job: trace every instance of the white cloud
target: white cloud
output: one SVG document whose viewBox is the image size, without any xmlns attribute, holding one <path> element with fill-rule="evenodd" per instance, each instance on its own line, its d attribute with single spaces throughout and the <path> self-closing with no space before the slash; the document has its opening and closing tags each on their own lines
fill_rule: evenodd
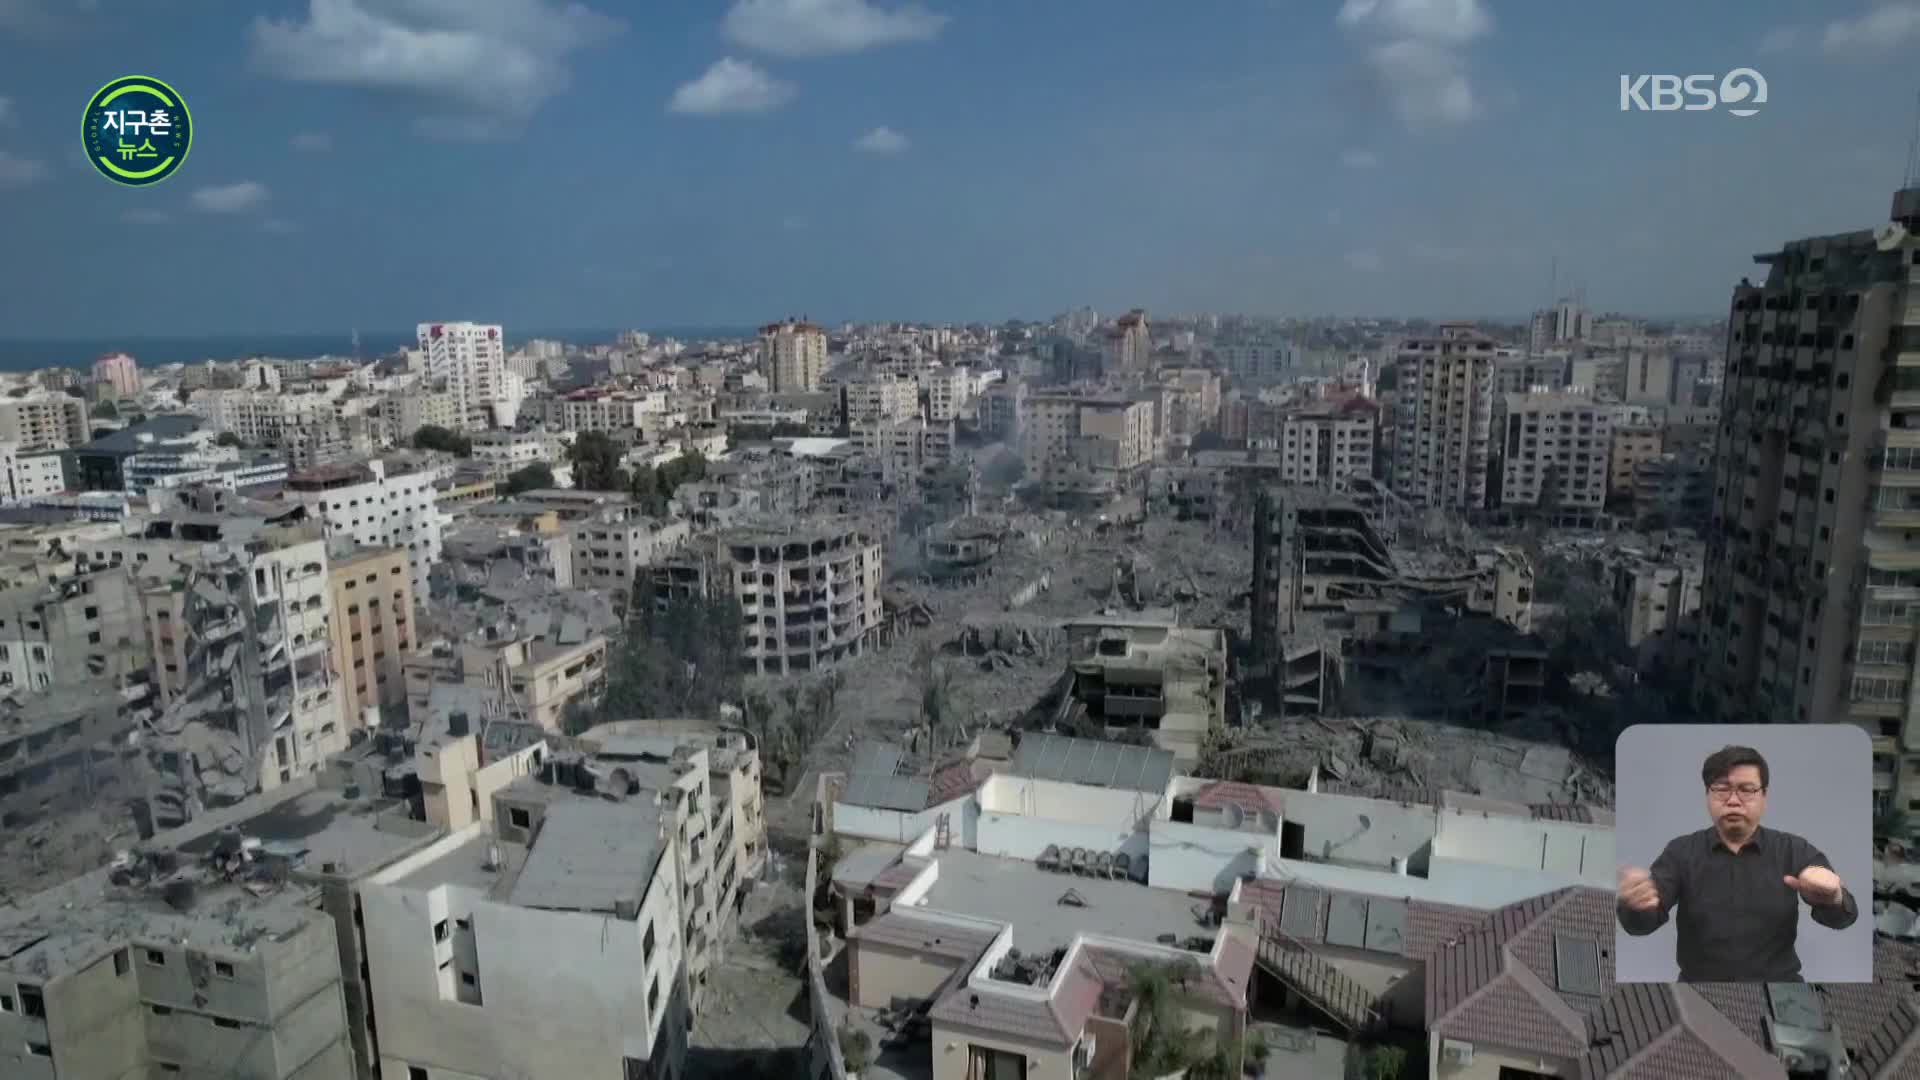
<svg viewBox="0 0 1920 1080">
<path fill-rule="evenodd" d="M 296 150 L 307 152 L 325 152 L 331 150 L 333 145 L 331 135 L 325 132 L 304 132 L 293 135 L 289 144 Z"/>
<path fill-rule="evenodd" d="M 698 78 L 677 88 L 668 105 L 668 112 L 689 115 L 711 115 L 762 112 L 780 108 L 794 97 L 795 89 L 792 85 L 773 78 L 754 64 L 729 57 L 719 60 Z"/>
<path fill-rule="evenodd" d="M 1341 162 L 1345 167 L 1355 169 L 1369 169 L 1377 167 L 1380 163 L 1380 158 L 1378 154 L 1367 150 L 1353 149 L 1344 152 L 1341 156 Z"/>
<path fill-rule="evenodd" d="M 1405 126 L 1417 130 L 1461 124 L 1475 117 L 1479 107 L 1468 72 L 1464 46 L 1493 31 L 1493 19 L 1479 0 L 1346 0 L 1335 22 L 1360 37 L 1365 49 L 1367 63 L 1389 107 Z"/>
<path fill-rule="evenodd" d="M 1760 39 L 1756 50 L 1762 55 L 1774 55 L 1791 51 L 1799 45 L 1803 35 L 1803 28 L 1796 26 L 1782 26 L 1769 31 Z"/>
<path fill-rule="evenodd" d="M 204 212 L 225 214 L 242 213 L 259 208 L 268 201 L 269 193 L 265 186 L 255 181 L 243 181 L 228 185 L 202 188 L 192 192 L 191 201 L 194 207 Z"/>
<path fill-rule="evenodd" d="M 1377 273 L 1384 269 L 1384 261 L 1379 254 L 1370 250 L 1354 250 L 1346 253 L 1343 260 L 1350 269 L 1364 273 Z"/>
<path fill-rule="evenodd" d="M 1409 38 L 1438 43 L 1463 44 L 1492 31 L 1492 18 L 1477 0 L 1346 0 L 1335 21 L 1341 26 L 1374 32 L 1397 38 Z"/>
<path fill-rule="evenodd" d="M 1407 39 L 1376 47 L 1368 58 L 1395 115 L 1409 128 L 1418 129 L 1461 124 L 1471 119 L 1476 111 L 1476 102 L 1463 59 L 1451 49 L 1414 39 Z"/>
<path fill-rule="evenodd" d="M 24 187 L 45 179 L 49 171 L 45 162 L 38 159 L 22 157 L 0 149 L 0 189 Z"/>
<path fill-rule="evenodd" d="M 888 127 L 880 126 L 859 137 L 854 143 L 855 149 L 867 153 L 879 155 L 893 155 L 902 153 L 909 148 L 910 142 L 906 136 Z"/>
<path fill-rule="evenodd" d="M 153 226 L 170 224 L 173 220 L 172 215 L 165 211 L 149 208 L 135 208 L 122 211 L 121 220 L 126 224 Z"/>
<path fill-rule="evenodd" d="M 932 40 L 951 20 L 914 2 L 886 9 L 867 0 L 736 0 L 723 19 L 722 30 L 727 39 L 749 49 L 786 57 L 808 57 L 852 53 L 876 47 Z"/>
<path fill-rule="evenodd" d="M 570 55 L 624 29 L 622 23 L 578 3 L 557 3 L 552 0 L 310 0 L 305 19 L 256 18 L 252 27 L 252 62 L 261 73 L 295 82 L 357 88 L 417 100 L 433 113 L 421 130 L 456 137 L 504 134 L 530 118 L 546 100 L 565 89 L 569 80 L 566 63 Z"/>
<path fill-rule="evenodd" d="M 1823 47 L 1831 54 L 1852 54 L 1871 51 L 1887 51 L 1905 46 L 1920 38 L 1920 3 L 1906 2 L 1886 2 L 1857 18 L 1838 20 L 1828 24 L 1823 35 Z"/>
</svg>

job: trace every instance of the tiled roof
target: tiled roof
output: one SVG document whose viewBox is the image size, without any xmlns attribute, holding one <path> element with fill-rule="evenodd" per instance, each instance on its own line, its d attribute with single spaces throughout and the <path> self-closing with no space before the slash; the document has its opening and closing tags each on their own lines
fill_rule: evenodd
<svg viewBox="0 0 1920 1080">
<path fill-rule="evenodd" d="M 1409 952 L 1418 957 L 1415 939 L 1434 942 L 1425 967 L 1429 1028 L 1441 1037 L 1499 1045 L 1557 1060 L 1584 1080 L 1714 1080 L 1726 1076 L 1769 1078 L 1786 1075 L 1766 1044 L 1767 991 L 1763 984 L 1614 984 L 1612 955 L 1613 897 L 1604 889 L 1568 888 L 1510 905 L 1463 927 L 1458 913 L 1410 904 L 1408 920 Z M 1816 985 L 1821 1004 L 1847 1047 L 1859 1075 L 1876 1080 L 1920 1080 L 1920 1011 L 1910 984 L 1920 978 L 1920 949 L 1883 939 L 1875 944 L 1875 982 Z M 1570 992 L 1556 986 L 1556 936 L 1595 937 L 1600 943 L 1599 996 Z"/>
<path fill-rule="evenodd" d="M 1278 815 L 1284 812 L 1283 796 L 1281 790 L 1235 781 L 1215 781 L 1200 789 L 1193 801 L 1197 808 L 1216 810 L 1230 805 L 1257 819 L 1263 811 Z"/>
<path fill-rule="evenodd" d="M 984 778 L 982 773 L 991 771 L 983 767 L 977 771 L 974 762 L 959 761 L 936 770 L 931 777 L 927 801 L 928 808 L 948 802 L 976 789 Z"/>
</svg>

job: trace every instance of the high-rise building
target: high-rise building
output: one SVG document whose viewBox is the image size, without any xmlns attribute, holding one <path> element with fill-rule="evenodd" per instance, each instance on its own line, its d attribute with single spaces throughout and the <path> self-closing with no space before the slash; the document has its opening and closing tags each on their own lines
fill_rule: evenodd
<svg viewBox="0 0 1920 1080">
<path fill-rule="evenodd" d="M 1920 186 L 1894 195 L 1890 224 L 1881 229 L 1799 239 L 1755 260 L 1768 269 L 1762 284 L 1743 280 L 1733 292 L 1704 584 L 1697 703 L 1709 719 L 1784 722 L 1852 722 L 1873 737 L 1875 806 L 1920 809 L 1920 724 L 1912 718 L 1917 633 L 1920 625 L 1920 445 Z"/>
<path fill-rule="evenodd" d="M 417 331 L 419 346 L 424 355 L 429 379 L 443 380 L 455 403 L 455 411 L 462 429 L 477 430 L 495 426 L 511 426 L 518 400 L 511 400 L 505 363 L 504 333 L 501 326 L 464 322 L 418 324 Z"/>
<path fill-rule="evenodd" d="M 1505 395 L 1502 401 L 1499 450 L 1502 506 L 1600 510 L 1607 498 L 1612 430 L 1616 411 L 1583 395 L 1539 393 Z"/>
<path fill-rule="evenodd" d="M 1393 489 L 1402 497 L 1418 505 L 1474 510 L 1485 507 L 1495 367 L 1500 346 L 1465 323 L 1442 323 L 1436 337 L 1407 340 L 1400 345 L 1396 360 L 1395 433 L 1390 472 Z"/>
<path fill-rule="evenodd" d="M 1103 374 L 1112 375 L 1142 374 L 1150 370 L 1152 350 L 1147 314 L 1143 309 L 1134 309 L 1120 317 L 1103 342 Z"/>
<path fill-rule="evenodd" d="M 140 392 L 142 386 L 135 359 L 126 353 L 113 353 L 102 356 L 94 362 L 92 372 L 94 382 L 110 386 L 115 397 L 123 398 L 136 397 Z"/>
<path fill-rule="evenodd" d="M 435 481 L 450 475 L 450 469 L 430 460 L 395 455 L 360 463 L 322 466 L 291 475 L 286 486 L 286 499 L 303 504 L 325 523 L 330 537 L 363 546 L 404 548 L 409 564 L 413 599 L 420 600 L 428 596 L 430 567 L 440 556 L 443 519 L 435 504 Z"/>
<path fill-rule="evenodd" d="M 414 598 L 407 551 L 398 547 L 356 548 L 329 559 L 329 586 L 333 618 L 330 627 L 335 668 L 343 701 L 342 715 L 349 731 L 362 726 L 366 707 L 403 706 L 407 700 L 403 661 L 414 649 Z"/>
<path fill-rule="evenodd" d="M 83 400 L 61 393 L 0 399 L 0 442 L 14 443 L 23 451 L 30 451 L 82 446 L 89 441 L 88 408 Z"/>
<path fill-rule="evenodd" d="M 827 341 L 825 331 L 819 326 L 806 322 L 791 320 L 762 327 L 760 333 L 760 356 L 770 391 L 779 392 L 812 391 L 819 389 L 827 364 Z"/>
</svg>

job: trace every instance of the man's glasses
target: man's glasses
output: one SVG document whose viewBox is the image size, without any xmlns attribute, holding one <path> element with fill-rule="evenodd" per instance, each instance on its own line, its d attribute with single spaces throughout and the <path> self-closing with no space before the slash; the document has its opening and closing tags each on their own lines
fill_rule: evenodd
<svg viewBox="0 0 1920 1080">
<path fill-rule="evenodd" d="M 1763 793 L 1764 789 L 1760 784 L 1743 784 L 1735 785 L 1724 783 L 1709 784 L 1708 791 L 1715 799 L 1724 800 L 1735 794 L 1739 795 L 1743 800 L 1755 798 Z"/>
</svg>

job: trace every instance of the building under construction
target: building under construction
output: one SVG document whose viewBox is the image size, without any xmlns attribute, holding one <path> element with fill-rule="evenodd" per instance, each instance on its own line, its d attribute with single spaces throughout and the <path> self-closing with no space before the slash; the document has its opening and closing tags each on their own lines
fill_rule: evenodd
<svg viewBox="0 0 1920 1080">
<path fill-rule="evenodd" d="M 1523 553 L 1474 541 L 1469 533 L 1417 551 L 1396 550 L 1377 525 L 1377 513 L 1352 496 L 1303 487 L 1274 486 L 1257 495 L 1254 523 L 1250 677 L 1263 708 L 1271 714 L 1318 714 L 1335 708 L 1351 651 L 1417 639 L 1435 617 L 1502 625 L 1510 639 L 1530 629 L 1533 573 Z"/>
</svg>

